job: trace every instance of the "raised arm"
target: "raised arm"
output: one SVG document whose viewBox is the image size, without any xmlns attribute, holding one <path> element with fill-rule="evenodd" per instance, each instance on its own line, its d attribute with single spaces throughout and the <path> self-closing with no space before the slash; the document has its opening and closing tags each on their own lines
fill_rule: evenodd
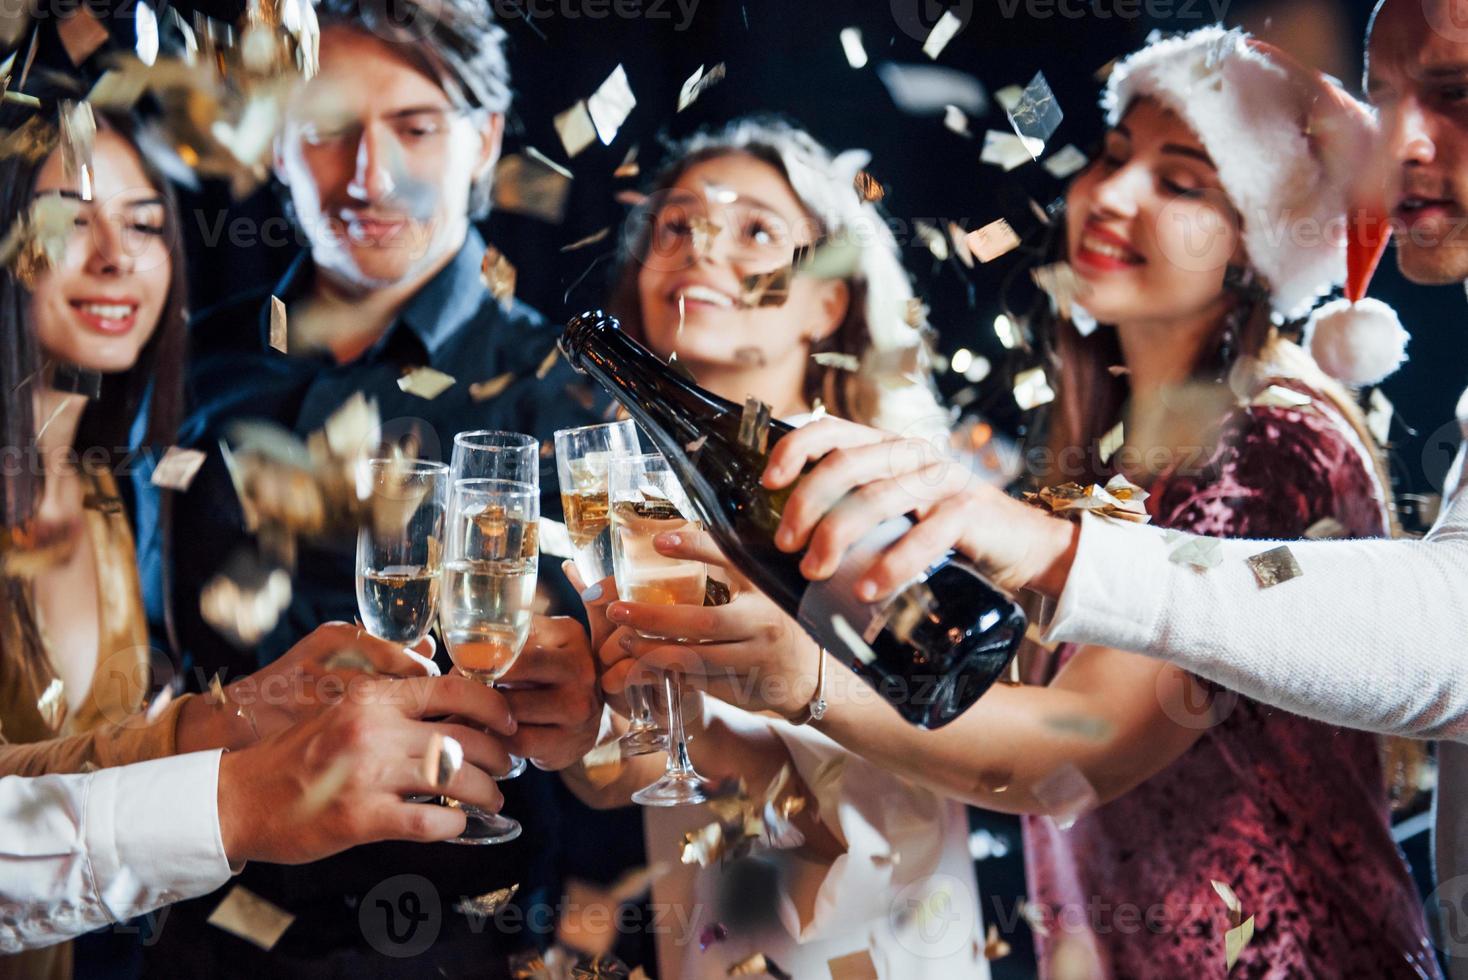
<svg viewBox="0 0 1468 980">
<path fill-rule="evenodd" d="M 1078 530 L 968 478 L 956 467 L 933 460 L 925 472 L 897 471 L 902 461 L 923 458 L 913 451 L 893 451 L 889 435 L 825 419 L 781 439 L 773 454 L 765 482 L 772 487 L 792 483 L 809 461 L 821 459 L 789 499 L 779 543 L 791 550 L 809 546 L 804 568 L 813 579 L 828 576 L 848 543 L 882 518 L 913 511 L 921 518 L 916 528 L 890 549 L 868 574 L 871 599 L 888 595 L 950 549 L 958 550 L 1009 589 L 1030 588 L 1060 599 L 1049 638 L 1132 650 L 1162 659 L 1262 702 L 1344 727 L 1417 737 L 1468 740 L 1468 496 L 1460 490 L 1423 541 L 1321 541 L 1290 544 L 1304 576 L 1271 588 L 1261 589 L 1245 560 L 1272 546 L 1260 541 L 1222 541 L 1218 565 L 1204 570 L 1171 559 L 1183 541 L 1156 529 L 1087 518 Z M 858 490 L 827 518 L 829 502 Z"/>
</svg>

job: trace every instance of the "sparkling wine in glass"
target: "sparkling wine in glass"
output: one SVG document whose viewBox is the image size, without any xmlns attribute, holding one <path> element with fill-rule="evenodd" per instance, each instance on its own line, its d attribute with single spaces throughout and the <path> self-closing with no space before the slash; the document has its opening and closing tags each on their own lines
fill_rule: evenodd
<svg viewBox="0 0 1468 980">
<path fill-rule="evenodd" d="M 635 423 L 625 420 L 610 423 L 559 430 L 555 433 L 557 471 L 566 526 L 573 547 L 575 564 L 584 583 L 593 584 L 613 574 L 610 513 L 607 472 L 611 459 L 641 454 Z M 655 720 L 650 706 L 651 692 L 644 684 L 629 685 L 627 694 L 631 715 L 628 731 L 618 740 L 624 755 L 636 756 L 665 750 L 667 733 Z"/>
<path fill-rule="evenodd" d="M 430 631 L 436 610 L 441 574 L 450 469 L 442 463 L 397 457 L 365 460 L 359 473 L 359 490 L 370 503 L 368 517 L 358 534 L 355 581 L 358 610 L 363 624 L 372 636 L 409 646 L 417 644 Z"/>
<path fill-rule="evenodd" d="M 473 430 L 456 433 L 451 460 L 452 479 L 456 481 L 466 479 L 495 479 L 527 484 L 538 490 L 540 486 L 540 445 L 536 437 L 523 433 L 499 430 Z M 523 774 L 526 768 L 526 760 L 513 756 L 512 769 L 499 779 L 511 779 Z"/>
<path fill-rule="evenodd" d="M 490 479 L 456 480 L 450 505 L 448 536 L 439 613 L 439 632 L 449 656 L 459 673 L 491 687 L 512 667 L 526 644 L 531 627 L 538 563 L 539 490 L 530 484 Z M 516 839 L 523 829 L 517 820 L 461 804 L 468 817 L 465 833 L 455 843 L 492 844 Z"/>
<path fill-rule="evenodd" d="M 668 605 L 678 604 L 703 605 L 707 575 L 704 563 L 662 556 L 652 544 L 658 534 L 698 528 L 689 503 L 666 460 L 658 454 L 612 459 L 608 472 L 614 569 L 619 596 L 629 601 Z M 695 770 L 689 756 L 682 704 L 682 676 L 676 669 L 669 669 L 662 675 L 668 709 L 668 765 L 660 780 L 632 794 L 633 801 L 646 806 L 679 806 L 705 802 L 712 797 L 712 785 Z"/>
</svg>

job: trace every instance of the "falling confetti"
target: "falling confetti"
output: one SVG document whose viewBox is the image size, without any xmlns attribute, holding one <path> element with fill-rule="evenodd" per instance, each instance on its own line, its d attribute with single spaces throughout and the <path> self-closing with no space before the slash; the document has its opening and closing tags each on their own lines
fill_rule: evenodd
<svg viewBox="0 0 1468 980">
<path fill-rule="evenodd" d="M 1074 514 L 1084 512 L 1143 524 L 1151 520 L 1144 504 L 1150 495 L 1117 474 L 1104 487 L 1094 484 L 1084 486 L 1074 483 L 1068 483 L 1034 492 L 1026 492 L 1024 496 L 1027 502 L 1043 505 L 1056 514 Z"/>
<path fill-rule="evenodd" d="M 67 704 L 64 683 L 59 677 L 53 677 L 37 699 L 36 707 L 43 721 L 52 732 L 59 729 L 67 714 Z"/>
<path fill-rule="evenodd" d="M 505 372 L 491 379 L 470 385 L 469 390 L 471 398 L 477 402 L 489 400 L 502 394 L 515 379 L 516 375 L 512 372 Z"/>
<path fill-rule="evenodd" d="M 745 400 L 738 438 L 740 444 L 761 454 L 766 453 L 771 417 L 771 408 L 753 395 Z"/>
<path fill-rule="evenodd" d="M 499 249 L 491 245 L 487 246 L 481 261 L 480 278 L 485 287 L 504 309 L 508 310 L 512 306 L 516 290 L 517 274 L 515 267 Z"/>
<path fill-rule="evenodd" d="M 696 101 L 706 90 L 716 84 L 726 76 L 726 67 L 725 63 L 720 63 L 705 73 L 703 64 L 686 80 L 680 90 L 676 111 L 681 112 Z"/>
<path fill-rule="evenodd" d="M 288 331 L 287 310 L 285 304 L 279 297 L 272 295 L 270 299 L 269 338 L 269 345 L 271 349 L 283 354 L 288 353 Z"/>
<path fill-rule="evenodd" d="M 951 10 L 946 10 L 931 30 L 923 45 L 923 51 L 931 60 L 936 60 L 944 49 L 952 39 L 964 26 L 963 21 Z"/>
<path fill-rule="evenodd" d="M 1012 251 L 1021 244 L 1021 239 L 1006 219 L 998 219 L 967 235 L 964 239 L 968 249 L 980 263 L 987 263 Z"/>
<path fill-rule="evenodd" d="M 991 130 L 985 132 L 984 145 L 981 152 L 981 162 L 1001 167 L 1006 172 L 1033 161 L 1035 154 L 1043 149 L 1011 133 Z"/>
<path fill-rule="evenodd" d="M 1074 271 L 1067 263 L 1059 262 L 1031 269 L 1031 277 L 1037 286 L 1049 296 L 1053 311 L 1066 319 L 1072 316 L 1073 308 L 1087 291 Z"/>
<path fill-rule="evenodd" d="M 1247 558 L 1246 562 L 1252 570 L 1261 589 L 1267 589 L 1299 577 L 1304 574 L 1289 546 L 1282 546 Z"/>
<path fill-rule="evenodd" d="M 756 953 L 729 966 L 726 971 L 726 976 L 750 976 L 767 975 L 779 980 L 793 980 L 792 977 L 762 953 Z"/>
<path fill-rule="evenodd" d="M 996 925 L 989 924 L 983 952 L 985 959 L 991 961 L 1001 959 L 1009 955 L 1012 951 L 1011 945 L 1000 936 Z"/>
<path fill-rule="evenodd" d="M 855 27 L 847 27 L 840 30 L 839 39 L 850 68 L 859 69 L 865 67 L 868 62 L 868 56 L 863 44 L 861 30 Z"/>
<path fill-rule="evenodd" d="M 842 352 L 816 352 L 811 355 L 811 360 L 821 366 L 849 372 L 857 372 L 861 366 L 861 361 L 856 355 Z"/>
<path fill-rule="evenodd" d="M 521 886 L 517 883 L 504 888 L 496 890 L 475 897 L 464 896 L 453 906 L 453 910 L 472 919 L 483 920 L 493 916 L 511 900 Z"/>
<path fill-rule="evenodd" d="M 1089 162 L 1085 154 L 1072 144 L 1068 144 L 1059 151 L 1044 161 L 1043 166 L 1052 176 L 1059 180 L 1065 180 L 1085 167 Z"/>
<path fill-rule="evenodd" d="M 239 937 L 268 952 L 273 948 L 294 920 L 294 916 L 239 885 L 235 885 L 207 919 L 208 923 Z"/>
<path fill-rule="evenodd" d="M 432 400 L 446 391 L 456 383 L 456 379 L 448 374 L 427 366 L 420 366 L 411 369 L 398 378 L 397 383 L 400 390 L 427 400 Z"/>
<path fill-rule="evenodd" d="M 827 965 L 831 980 L 879 980 L 879 976 L 870 952 L 865 950 L 858 951 L 828 960 Z"/>
<path fill-rule="evenodd" d="M 1040 152 L 1059 126 L 1063 118 L 1063 114 L 1052 90 L 1042 73 L 1036 73 L 1012 108 L 1007 109 L 1008 118 L 1016 134 L 1030 147 L 1040 147 Z M 1031 156 L 1038 158 L 1040 153 L 1031 148 Z"/>
<path fill-rule="evenodd" d="M 577 240 L 560 248 L 560 252 L 565 253 L 576 251 L 598 243 L 606 239 L 611 231 L 610 225 L 592 234 Z"/>
<path fill-rule="evenodd" d="M 1101 438 L 1099 445 L 1099 457 L 1102 464 L 1107 464 L 1114 455 L 1125 443 L 1125 430 L 1123 422 L 1119 422 Z"/>
<path fill-rule="evenodd" d="M 559 357 L 560 353 L 560 349 L 558 345 L 552 344 L 550 348 L 539 363 L 534 373 L 534 377 L 538 380 L 543 380 L 549 373 Z"/>
<path fill-rule="evenodd" d="M 150 479 L 151 485 L 180 492 L 186 492 L 207 457 L 203 451 L 175 446 L 170 446 L 154 469 Z"/>
<path fill-rule="evenodd" d="M 857 171 L 854 181 L 854 188 L 861 199 L 865 202 L 879 202 L 884 199 L 886 193 L 883 185 L 866 170 Z"/>
<path fill-rule="evenodd" d="M 528 215 L 553 224 L 560 224 L 563 219 L 572 180 L 571 173 L 530 147 L 525 154 L 513 154 L 503 157 L 497 166 L 493 183 L 494 208 L 498 211 Z"/>
<path fill-rule="evenodd" d="M 1187 536 L 1183 543 L 1169 552 L 1168 557 L 1171 562 L 1190 566 L 1203 570 L 1211 569 L 1221 564 L 1223 556 L 1221 542 L 1211 538 Z"/>
<path fill-rule="evenodd" d="M 568 157 L 574 158 L 597 140 L 596 126 L 589 112 L 586 101 L 582 100 L 552 118 L 554 126 Z"/>
<path fill-rule="evenodd" d="M 624 67 L 620 63 L 586 102 L 586 107 L 597 136 L 604 145 L 609 145 L 614 141 L 619 130 L 636 105 L 636 99 L 631 89 Z"/>
<path fill-rule="evenodd" d="M 637 161 L 639 147 L 635 145 L 627 152 L 623 160 L 613 172 L 613 178 L 625 179 L 634 178 L 640 175 L 640 167 Z"/>
<path fill-rule="evenodd" d="M 614 739 L 591 749 L 580 761 L 588 781 L 598 788 L 603 788 L 616 781 L 622 771 L 624 763 L 620 742 Z"/>
<path fill-rule="evenodd" d="M 944 127 L 957 134 L 967 137 L 971 137 L 968 117 L 958 106 L 949 104 L 944 106 Z"/>
</svg>

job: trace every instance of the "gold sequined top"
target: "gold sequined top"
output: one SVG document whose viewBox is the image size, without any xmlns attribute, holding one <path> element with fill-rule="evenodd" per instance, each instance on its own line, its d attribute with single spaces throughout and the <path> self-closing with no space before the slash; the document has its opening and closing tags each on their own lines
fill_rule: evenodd
<svg viewBox="0 0 1468 980">
<path fill-rule="evenodd" d="M 173 754 L 176 749 L 176 723 L 183 699 L 178 699 L 149 724 L 140 711 L 149 686 L 149 651 L 147 630 L 132 533 L 112 475 L 103 467 L 87 467 L 82 472 L 85 488 L 82 546 L 92 547 L 98 584 L 98 658 L 90 691 L 77 709 L 71 713 L 37 621 L 32 582 L 11 579 L 0 593 L 0 748 L 0 775 L 37 775 L 119 765 Z"/>
</svg>

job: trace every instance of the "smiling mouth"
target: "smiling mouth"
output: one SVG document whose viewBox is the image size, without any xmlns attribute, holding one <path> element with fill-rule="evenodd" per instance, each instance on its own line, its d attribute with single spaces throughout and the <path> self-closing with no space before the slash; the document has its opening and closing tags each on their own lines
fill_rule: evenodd
<svg viewBox="0 0 1468 980">
<path fill-rule="evenodd" d="M 131 329 L 135 320 L 138 307 L 137 303 L 115 303 L 77 300 L 70 302 L 71 307 L 79 313 L 82 319 L 95 329 L 108 333 L 122 333 Z"/>
<path fill-rule="evenodd" d="M 1112 261 L 1129 265 L 1141 265 L 1146 262 L 1139 254 L 1132 250 L 1114 243 L 1089 232 L 1083 232 L 1079 243 L 1081 250 Z"/>
<path fill-rule="evenodd" d="M 1456 201 L 1450 198 L 1431 198 L 1413 195 L 1403 198 L 1396 208 L 1396 213 L 1405 217 L 1410 217 L 1434 208 L 1447 209 L 1456 205 Z"/>
<path fill-rule="evenodd" d="M 722 309 L 733 309 L 736 304 L 734 298 L 718 290 L 703 285 L 691 285 L 674 292 L 673 298 L 675 302 L 680 294 L 686 302 L 707 304 Z"/>
</svg>

